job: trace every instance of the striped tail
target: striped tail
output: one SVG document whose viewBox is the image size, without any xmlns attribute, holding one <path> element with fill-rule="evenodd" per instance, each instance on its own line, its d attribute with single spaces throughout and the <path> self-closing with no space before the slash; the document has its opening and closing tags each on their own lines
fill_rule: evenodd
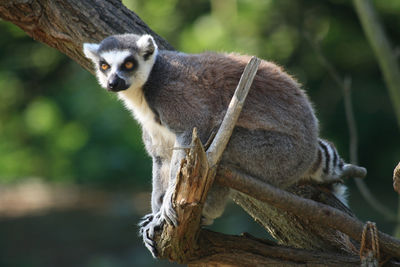
<svg viewBox="0 0 400 267">
<path fill-rule="evenodd" d="M 318 143 L 318 148 L 317 157 L 314 163 L 310 169 L 307 176 L 312 179 L 321 182 L 327 182 L 340 179 L 349 177 L 356 178 L 361 178 L 365 177 L 367 172 L 365 168 L 350 164 L 345 163 L 338 153 L 334 145 L 328 141 L 319 138 Z"/>
<path fill-rule="evenodd" d="M 338 153 L 334 145 L 328 141 L 319 138 L 318 143 L 318 147 L 317 158 L 305 177 L 306 178 L 312 179 L 322 183 L 340 181 L 340 179 L 349 177 L 356 178 L 362 178 L 366 176 L 367 172 L 365 168 L 350 164 L 345 163 Z M 347 188 L 346 186 L 340 183 L 336 183 L 332 186 L 333 188 L 333 192 L 338 199 L 347 206 L 346 192 Z"/>
</svg>

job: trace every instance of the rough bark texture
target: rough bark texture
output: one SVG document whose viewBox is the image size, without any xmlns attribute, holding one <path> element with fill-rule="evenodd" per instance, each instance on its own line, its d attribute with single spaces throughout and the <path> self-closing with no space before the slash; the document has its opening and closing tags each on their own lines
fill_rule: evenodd
<svg viewBox="0 0 400 267">
<path fill-rule="evenodd" d="M 350 255 L 346 255 L 335 253 L 328 253 L 305 250 L 276 245 L 275 243 L 253 237 L 245 234 L 241 236 L 231 236 L 202 229 L 198 242 L 200 248 L 203 248 L 201 260 L 193 260 L 188 266 L 263 266 L 267 265 L 276 266 L 330 266 L 359 266 L 360 262 L 358 256 Z"/>
<path fill-rule="evenodd" d="M 355 253 L 356 251 L 351 250 L 351 243 L 347 236 L 336 230 L 328 228 L 323 225 L 319 225 L 304 219 L 285 211 L 264 203 L 240 192 L 236 192 L 234 196 L 234 201 L 239 205 L 267 230 L 281 244 L 293 247 L 302 248 L 319 251 L 344 251 L 350 253 Z M 329 200 L 333 200 L 335 198 L 329 193 L 316 194 L 315 189 L 310 186 L 305 186 L 304 191 L 305 197 L 318 201 L 318 195 L 325 197 Z M 294 193 L 300 191 L 301 189 L 292 187 L 291 189 Z M 307 193 L 315 194 L 314 196 L 306 196 Z M 290 232 L 290 237 L 286 234 Z"/>
<path fill-rule="evenodd" d="M 349 252 L 353 251 L 351 246 L 346 237 L 334 230 L 329 230 L 324 226 L 316 225 L 304 219 L 254 199 L 241 193 L 237 193 L 234 200 L 247 211 L 262 225 L 282 244 L 314 250 L 312 253 L 308 252 L 307 261 L 304 255 L 300 257 L 300 250 L 278 247 L 280 249 L 288 249 L 280 252 L 274 251 L 272 247 L 247 237 L 237 237 L 227 236 L 202 230 L 198 232 L 191 227 L 199 223 L 199 210 L 201 206 L 196 204 L 202 202 L 198 199 L 177 199 L 177 203 L 183 204 L 178 209 L 185 211 L 189 207 L 196 206 L 192 216 L 187 217 L 188 222 L 187 229 L 193 229 L 191 236 L 188 241 L 189 247 L 180 247 L 181 251 L 192 250 L 190 255 L 202 256 L 200 264 L 199 258 L 187 259 L 185 255 L 179 255 L 171 256 L 176 260 L 182 262 L 187 260 L 197 266 L 230 266 L 235 265 L 246 266 L 255 266 L 261 262 L 267 264 L 296 266 L 308 263 L 328 265 L 353 265 L 359 262 L 354 256 L 340 256 L 336 253 L 345 251 Z M 148 27 L 140 18 L 126 8 L 117 0 L 72 0 L 68 1 L 32 0 L 1 0 L 0 5 L 0 17 L 17 25 L 35 39 L 55 48 L 64 53 L 88 70 L 93 73 L 90 62 L 83 56 L 81 47 L 83 42 L 97 42 L 109 35 L 128 32 L 137 33 L 148 33 L 154 36 L 161 49 L 173 49 L 168 43 L 153 32 Z M 296 195 L 321 201 L 338 209 L 351 214 L 344 206 L 335 201 L 327 201 L 327 194 L 321 187 L 309 185 L 306 191 L 300 187 L 295 187 L 290 190 Z M 320 255 L 319 261 L 309 262 L 313 255 Z M 162 247 L 168 250 L 168 246 L 163 242 Z M 182 187 L 192 186 L 183 182 Z M 329 254 L 324 254 L 320 251 L 329 252 Z M 194 242 L 198 237 L 197 244 Z"/>
<path fill-rule="evenodd" d="M 76 0 L 71 1 L 55 0 L 2 0 L 0 3 L 0 17 L 17 25 L 33 38 L 50 46 L 57 49 L 71 58 L 88 70 L 93 73 L 92 63 L 85 58 L 82 51 L 82 44 L 85 42 L 97 42 L 112 34 L 129 33 L 143 34 L 148 33 L 152 35 L 161 49 L 173 50 L 171 45 L 151 30 L 139 17 L 128 9 L 118 0 L 86 0 L 82 1 Z"/>
</svg>

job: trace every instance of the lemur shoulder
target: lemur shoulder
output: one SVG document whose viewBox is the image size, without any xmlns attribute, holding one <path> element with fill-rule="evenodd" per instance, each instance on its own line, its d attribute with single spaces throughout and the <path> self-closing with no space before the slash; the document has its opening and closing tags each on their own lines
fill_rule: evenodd
<svg viewBox="0 0 400 267">
<path fill-rule="evenodd" d="M 245 55 L 216 53 L 187 54 L 173 51 L 158 50 L 156 43 L 150 35 L 123 34 L 108 37 L 98 44 L 84 43 L 84 53 L 95 65 L 99 83 L 109 91 L 115 92 L 142 125 L 144 142 L 146 149 L 153 159 L 152 213 L 146 216 L 141 225 L 144 243 L 155 256 L 156 252 L 152 235 L 155 228 L 166 222 L 177 225 L 177 218 L 171 202 L 177 168 L 176 159 L 182 151 L 173 149 L 174 146 L 183 147 L 189 145 L 193 128 L 198 127 L 199 136 L 203 143 L 218 129 L 240 77 L 250 57 Z M 271 62 L 263 60 L 260 65 L 242 111 L 227 147 L 220 163 L 232 165 L 261 180 L 278 187 L 284 188 L 295 183 L 301 179 L 313 179 L 319 182 L 334 180 L 348 173 L 365 176 L 365 169 L 342 162 L 333 145 L 318 138 L 318 123 L 309 99 L 296 81 L 281 68 Z M 210 191 L 203 212 L 203 224 L 209 224 L 223 212 L 230 189 L 214 185 Z M 335 193 L 344 201 L 342 188 Z"/>
</svg>

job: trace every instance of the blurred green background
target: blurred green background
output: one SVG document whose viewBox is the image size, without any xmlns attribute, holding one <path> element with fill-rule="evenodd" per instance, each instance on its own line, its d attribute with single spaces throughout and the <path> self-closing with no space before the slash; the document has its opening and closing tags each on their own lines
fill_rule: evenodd
<svg viewBox="0 0 400 267">
<path fill-rule="evenodd" d="M 153 260 L 137 236 L 136 222 L 148 212 L 151 186 L 151 161 L 144 151 L 139 127 L 115 96 L 101 89 L 92 75 L 61 53 L 33 40 L 13 24 L 0 20 L 0 266 L 157 266 L 176 265 Z M 305 36 L 309 36 L 320 48 L 323 54 L 342 77 L 351 76 L 353 103 L 359 134 L 359 164 L 368 168 L 368 175 L 365 181 L 377 198 L 389 209 L 396 213 L 397 198 L 392 187 L 392 171 L 400 159 L 400 136 L 390 99 L 375 57 L 366 39 L 350 1 L 344 0 L 209 0 L 124 0 L 124 4 L 134 11 L 156 32 L 167 40 L 178 50 L 193 53 L 209 50 L 218 51 L 234 51 L 253 55 L 276 62 L 301 82 L 314 104 L 321 126 L 321 136 L 334 142 L 343 157 L 349 161 L 349 138 L 342 92 L 322 65 L 315 50 Z M 232 204 L 223 216 L 212 228 L 218 231 L 236 234 L 248 232 L 262 237 L 266 235 L 247 215 Z M 346 181 L 350 188 L 350 205 L 360 219 L 376 221 L 380 229 L 391 234 L 396 226 L 371 208 L 360 195 L 353 181 Z M 400 0 L 376 1 L 375 5 L 385 26 L 388 35 L 395 47 L 400 41 Z M 400 56 L 400 48 L 396 48 L 394 57 Z"/>
</svg>

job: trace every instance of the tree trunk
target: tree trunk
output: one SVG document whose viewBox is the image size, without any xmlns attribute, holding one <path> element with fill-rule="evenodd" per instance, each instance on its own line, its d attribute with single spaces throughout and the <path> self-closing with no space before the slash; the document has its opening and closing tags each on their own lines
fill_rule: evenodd
<svg viewBox="0 0 400 267">
<path fill-rule="evenodd" d="M 9 21 L 18 26 L 34 39 L 55 48 L 68 56 L 93 74 L 95 73 L 91 62 L 82 54 L 82 44 L 85 42 L 97 42 L 112 34 L 120 34 L 129 32 L 133 33 L 142 34 L 147 33 L 152 35 L 161 49 L 173 50 L 173 47 L 155 33 L 134 13 L 128 9 L 118 0 L 82 0 L 61 1 L 45 0 L 34 0 L 22 1 L 2 0 L 0 3 L 0 17 L 5 20 Z"/>
</svg>

